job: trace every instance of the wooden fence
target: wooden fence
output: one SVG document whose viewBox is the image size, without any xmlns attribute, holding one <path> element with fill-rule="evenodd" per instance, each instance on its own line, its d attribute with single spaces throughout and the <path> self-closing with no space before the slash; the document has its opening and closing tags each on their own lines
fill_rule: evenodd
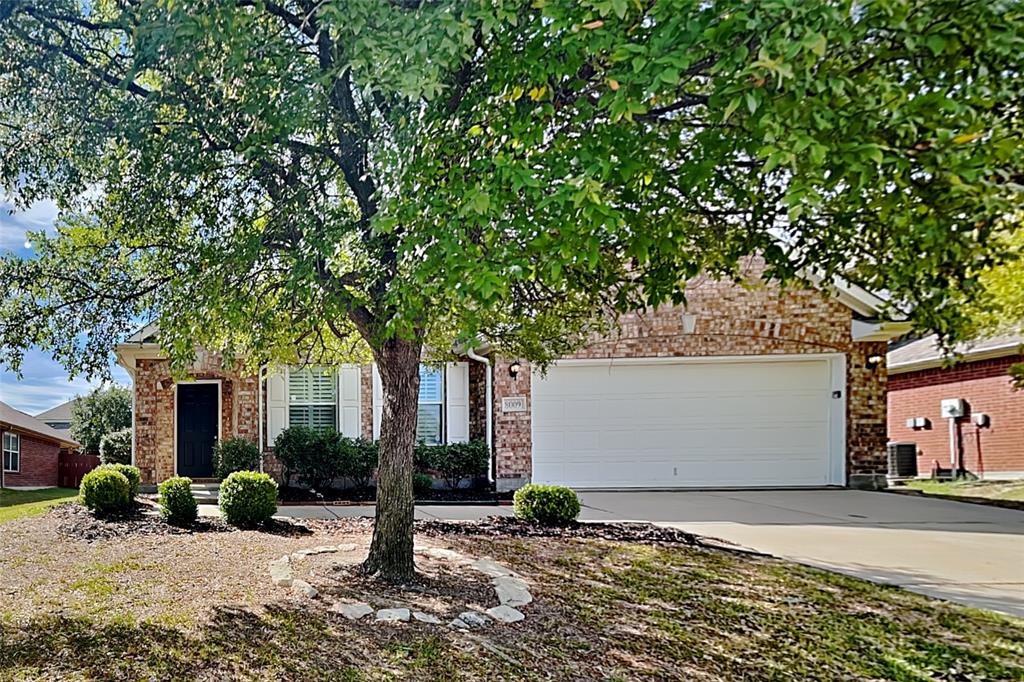
<svg viewBox="0 0 1024 682">
<path fill-rule="evenodd" d="M 58 461 L 58 483 L 60 487 L 71 488 L 79 487 L 82 477 L 90 471 L 100 465 L 100 457 L 93 455 L 78 454 L 61 450 Z"/>
</svg>

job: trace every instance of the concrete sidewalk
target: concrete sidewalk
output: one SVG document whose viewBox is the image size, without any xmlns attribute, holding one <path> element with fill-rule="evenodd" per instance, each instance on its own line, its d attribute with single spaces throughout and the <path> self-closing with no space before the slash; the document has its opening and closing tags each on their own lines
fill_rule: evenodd
<svg viewBox="0 0 1024 682">
<path fill-rule="evenodd" d="M 736 545 L 810 565 L 883 583 L 898 585 L 923 594 L 1024 617 L 1024 512 L 980 505 L 884 493 L 843 490 L 780 491 L 582 492 L 582 521 L 649 521 L 728 541 Z M 493 515 L 511 515 L 511 506 L 450 506 L 430 505 L 415 508 L 417 519 L 471 520 Z M 280 507 L 279 515 L 294 518 L 325 518 L 374 515 L 374 506 L 348 507 Z M 200 513 L 216 514 L 216 508 L 203 505 Z"/>
</svg>

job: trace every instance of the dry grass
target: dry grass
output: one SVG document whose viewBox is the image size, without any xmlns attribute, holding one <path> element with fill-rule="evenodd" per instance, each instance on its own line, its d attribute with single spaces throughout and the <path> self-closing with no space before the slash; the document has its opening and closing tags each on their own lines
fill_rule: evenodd
<svg viewBox="0 0 1024 682">
<path fill-rule="evenodd" d="M 918 595 L 763 558 L 704 549 L 579 538 L 518 538 L 466 535 L 424 539 L 475 556 L 489 555 L 522 573 L 532 584 L 536 599 L 523 622 L 469 633 L 415 623 L 392 625 L 348 621 L 330 611 L 324 600 L 301 600 L 270 584 L 265 571 L 270 560 L 300 548 L 354 542 L 361 548 L 350 556 L 323 554 L 302 562 L 302 577 L 344 595 L 367 598 L 375 585 L 346 576 L 336 565 L 355 562 L 368 540 L 365 525 L 317 523 L 311 536 L 299 537 L 250 531 L 76 541 L 60 538 L 52 515 L 8 523 L 0 538 L 0 679 L 208 680 L 231 679 L 319 680 L 370 679 L 559 679 L 812 680 L 867 679 L 922 680 L 1024 680 L 1024 635 L 1020 621 L 927 599 Z M 375 590 L 378 600 L 474 600 L 477 586 L 464 576 L 435 571 L 427 591 L 405 596 L 390 589 Z"/>
</svg>

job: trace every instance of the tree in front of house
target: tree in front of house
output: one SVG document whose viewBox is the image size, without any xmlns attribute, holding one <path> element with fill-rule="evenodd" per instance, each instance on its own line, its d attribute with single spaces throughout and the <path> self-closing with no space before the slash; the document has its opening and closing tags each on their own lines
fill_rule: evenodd
<svg viewBox="0 0 1024 682">
<path fill-rule="evenodd" d="M 97 388 L 84 397 L 80 397 L 73 403 L 70 429 L 72 437 L 82 445 L 83 451 L 87 454 L 99 455 L 101 440 L 108 434 L 130 428 L 132 416 L 132 401 L 130 389 L 115 384 Z"/>
<path fill-rule="evenodd" d="M 487 342 L 495 351 L 545 364 L 612 326 L 618 313 L 683 300 L 687 280 L 701 273 L 736 278 L 744 256 L 760 254 L 769 277 L 788 282 L 803 274 L 846 277 L 863 286 L 891 291 L 894 303 L 912 306 L 917 324 L 952 338 L 964 325 L 961 302 L 972 298 L 972 274 L 1002 258 L 988 238 L 1018 199 L 1023 172 L 1020 60 L 1024 22 L 1019 4 L 973 0 L 802 3 L 789 0 L 471 0 L 200 0 L 113 2 L 0 0 L 0 181 L 21 205 L 50 196 L 66 210 L 56 236 L 37 235 L 36 258 L 0 260 L 0 359 L 16 367 L 29 343 L 40 345 L 75 370 L 105 368 L 109 349 L 140 318 L 159 322 L 160 342 L 177 371 L 183 371 L 200 345 L 243 363 L 375 360 L 383 388 L 377 518 L 366 570 L 392 581 L 413 577 L 411 480 L 421 357 Z"/>
</svg>

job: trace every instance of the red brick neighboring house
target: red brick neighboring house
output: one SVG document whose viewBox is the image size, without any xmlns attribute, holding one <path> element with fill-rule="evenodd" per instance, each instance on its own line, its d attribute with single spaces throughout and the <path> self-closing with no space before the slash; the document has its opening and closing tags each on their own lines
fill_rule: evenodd
<svg viewBox="0 0 1024 682">
<path fill-rule="evenodd" d="M 0 448 L 2 452 L 2 487 L 14 488 L 21 487 L 53 487 L 58 485 L 58 458 L 62 449 L 76 450 L 81 446 L 63 433 L 52 428 L 35 418 L 0 401 Z"/>
<path fill-rule="evenodd" d="M 978 477 L 994 479 L 1024 477 L 1024 390 L 1015 390 L 1007 372 L 1010 365 L 1024 361 L 1024 336 L 1001 336 L 980 341 L 955 349 L 961 358 L 950 367 L 946 357 L 935 347 L 935 337 L 930 337 L 899 346 L 889 352 L 888 434 L 891 441 L 916 443 L 918 454 L 918 476 L 929 476 L 934 469 L 960 468 Z M 941 405 L 944 400 L 962 400 L 963 416 L 951 418 L 943 415 Z"/>
<path fill-rule="evenodd" d="M 487 439 L 493 452 L 490 475 L 499 491 L 513 490 L 530 481 L 593 488 L 884 486 L 886 462 L 885 351 L 889 340 L 907 332 L 908 324 L 880 319 L 882 301 L 861 289 L 839 283 L 782 291 L 771 285 L 744 286 L 703 279 L 690 284 L 687 309 L 672 306 L 622 317 L 618 332 L 555 364 L 544 374 L 531 369 L 528 363 L 484 351 L 438 368 L 422 366 L 418 437 L 429 443 Z M 265 367 L 258 376 L 230 371 L 216 354 L 200 352 L 187 382 L 172 379 L 158 341 L 158 330 L 150 326 L 116 348 L 118 360 L 133 378 L 133 458 L 147 484 L 178 474 L 199 478 L 212 476 L 209 453 L 215 440 L 239 435 L 261 445 L 266 470 L 278 471 L 270 449 L 281 430 L 295 424 L 334 428 L 345 435 L 375 438 L 380 430 L 381 397 L 375 367 L 352 365 L 331 368 Z M 749 277 L 757 281 L 756 263 Z"/>
</svg>

